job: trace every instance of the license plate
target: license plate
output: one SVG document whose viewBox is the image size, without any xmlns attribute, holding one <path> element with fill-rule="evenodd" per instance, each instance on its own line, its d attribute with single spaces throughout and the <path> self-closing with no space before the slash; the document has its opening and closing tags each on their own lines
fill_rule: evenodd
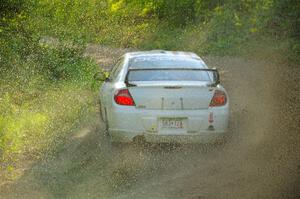
<svg viewBox="0 0 300 199">
<path fill-rule="evenodd" d="M 162 118 L 161 121 L 161 128 L 164 129 L 183 129 L 184 127 L 183 119 L 167 118 Z"/>
</svg>

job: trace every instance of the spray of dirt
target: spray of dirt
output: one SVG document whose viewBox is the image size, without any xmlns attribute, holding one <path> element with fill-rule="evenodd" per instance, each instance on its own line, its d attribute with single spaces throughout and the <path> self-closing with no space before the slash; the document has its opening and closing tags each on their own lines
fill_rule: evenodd
<svg viewBox="0 0 300 199">
<path fill-rule="evenodd" d="M 299 79 L 300 75 L 299 68 L 284 66 L 281 62 L 270 60 L 259 60 L 228 57 L 205 57 L 204 59 L 209 65 L 218 67 L 221 71 L 222 81 L 229 93 L 231 106 L 230 123 L 230 135 L 226 144 L 222 146 L 196 145 L 161 145 L 147 146 L 125 145 L 118 146 L 110 145 L 104 134 L 104 128 L 97 114 L 70 138 L 64 149 L 52 158 L 46 158 L 33 165 L 19 180 L 1 187 L 0 198 L 167 198 L 192 198 L 196 199 L 203 198 L 296 198 L 300 196 L 299 189 L 300 168 L 299 131 Z M 109 65 L 117 57 L 126 51 L 121 49 L 117 50 L 92 45 L 87 50 L 87 55 L 94 57 L 102 65 Z"/>
</svg>

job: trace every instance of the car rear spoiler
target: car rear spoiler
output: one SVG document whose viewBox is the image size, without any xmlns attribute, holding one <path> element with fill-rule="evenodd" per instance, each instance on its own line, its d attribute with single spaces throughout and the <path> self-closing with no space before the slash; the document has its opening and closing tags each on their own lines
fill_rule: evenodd
<svg viewBox="0 0 300 199">
<path fill-rule="evenodd" d="M 125 83 L 127 87 L 131 87 L 136 86 L 136 85 L 129 82 L 128 80 L 128 76 L 130 71 L 150 70 L 186 70 L 203 71 L 212 72 L 213 74 L 213 81 L 210 85 L 209 83 L 208 86 L 215 87 L 219 84 L 220 84 L 220 76 L 218 70 L 215 68 L 210 69 L 206 68 L 129 68 L 125 78 Z"/>
</svg>

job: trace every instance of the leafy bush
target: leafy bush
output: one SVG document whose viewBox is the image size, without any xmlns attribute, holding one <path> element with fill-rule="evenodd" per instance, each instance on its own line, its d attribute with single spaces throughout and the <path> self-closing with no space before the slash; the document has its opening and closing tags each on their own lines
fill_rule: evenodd
<svg viewBox="0 0 300 199">
<path fill-rule="evenodd" d="M 33 0 L 2 0 L 0 6 L 0 16 L 1 18 L 5 17 L 6 18 L 10 18 L 17 14 L 18 14 L 25 11 L 31 6 L 32 6 Z"/>
<path fill-rule="evenodd" d="M 93 74 L 97 71 L 97 65 L 87 58 L 83 58 L 83 48 L 74 46 L 69 47 L 65 45 L 61 45 L 53 47 L 47 45 L 42 44 L 38 52 L 33 59 L 41 65 L 41 71 L 51 80 L 70 80 L 75 79 L 81 82 L 88 82 L 92 81 Z"/>
</svg>

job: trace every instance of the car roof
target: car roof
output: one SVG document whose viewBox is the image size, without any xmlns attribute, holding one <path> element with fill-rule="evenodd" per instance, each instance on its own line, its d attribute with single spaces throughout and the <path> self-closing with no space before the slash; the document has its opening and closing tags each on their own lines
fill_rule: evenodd
<svg viewBox="0 0 300 199">
<path fill-rule="evenodd" d="M 143 56 L 150 56 L 148 57 L 155 56 L 160 56 L 177 57 L 195 59 L 202 59 L 199 56 L 192 52 L 180 51 L 175 51 L 157 50 L 152 50 L 148 51 L 138 51 L 125 53 L 127 54 L 129 58 L 133 58 Z"/>
<path fill-rule="evenodd" d="M 203 61 L 199 56 L 194 53 L 190 52 L 178 51 L 153 50 L 152 50 L 150 51 L 145 51 L 129 52 L 124 55 L 128 57 L 129 63 L 129 68 L 145 68 L 152 67 L 156 68 L 165 67 L 169 68 L 170 67 L 185 67 L 196 68 L 194 67 L 201 68 L 206 67 L 205 63 Z M 148 63 L 153 62 L 150 64 L 146 64 L 147 61 Z M 154 61 L 155 62 L 157 62 L 155 67 Z M 170 62 L 167 65 L 166 62 Z M 175 63 L 173 64 L 173 66 L 171 62 Z"/>
</svg>

